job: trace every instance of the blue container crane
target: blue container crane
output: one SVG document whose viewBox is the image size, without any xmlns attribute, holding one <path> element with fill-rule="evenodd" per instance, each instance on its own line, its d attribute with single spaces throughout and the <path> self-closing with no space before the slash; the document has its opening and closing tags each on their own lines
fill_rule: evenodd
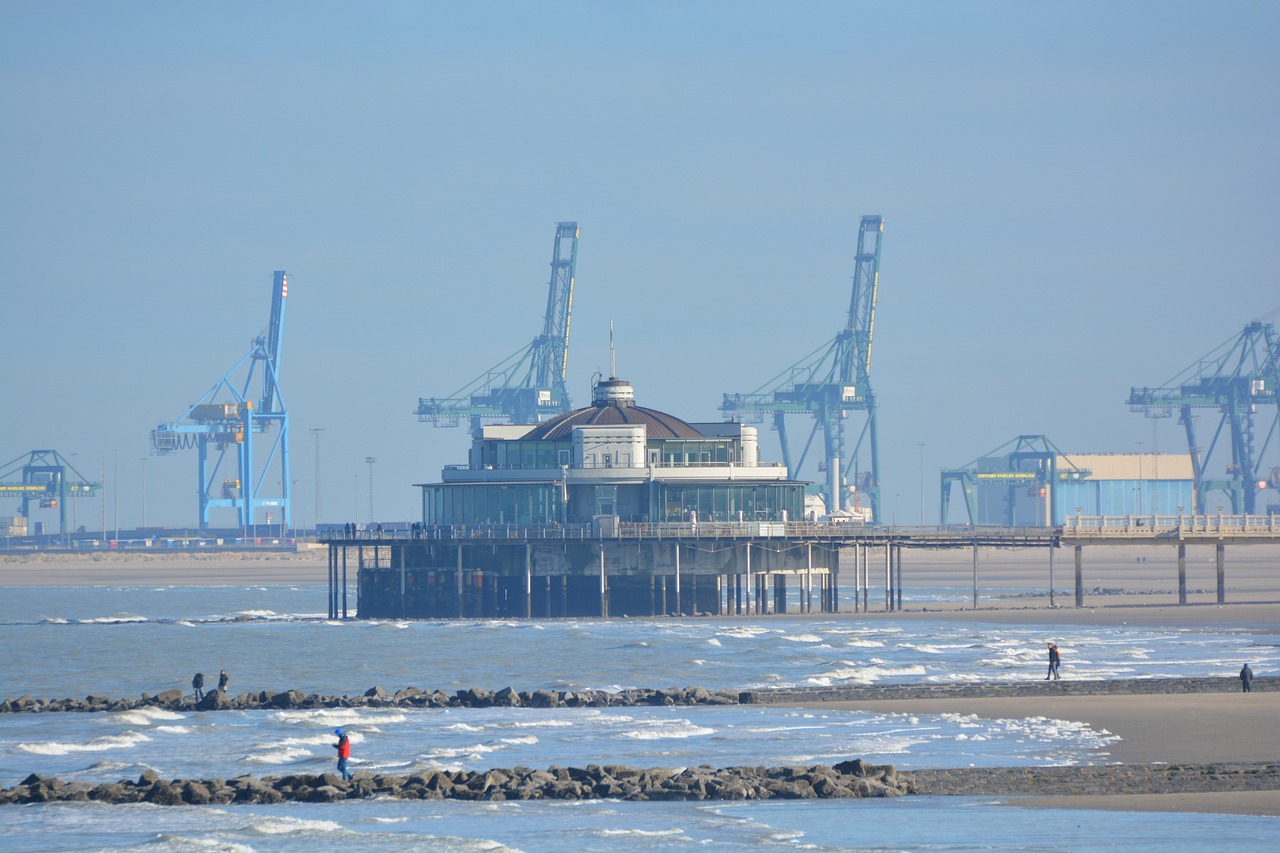
<svg viewBox="0 0 1280 853">
<path fill-rule="evenodd" d="M 30 518 L 32 500 L 41 508 L 59 510 L 59 536 L 67 533 L 67 500 L 94 496 L 101 487 L 101 483 L 88 480 L 56 450 L 34 450 L 0 467 L 0 497 L 15 497 L 21 500 L 21 516 Z"/>
<path fill-rule="evenodd" d="M 1130 409 L 1151 418 L 1171 417 L 1175 409 L 1185 432 L 1193 468 L 1195 512 L 1202 515 L 1210 510 L 1208 496 L 1214 492 L 1225 493 L 1232 514 L 1265 512 L 1269 506 L 1260 504 L 1259 497 L 1269 490 L 1280 493 L 1280 341 L 1273 323 L 1264 321 L 1280 312 L 1279 308 L 1245 326 L 1240 334 L 1222 343 L 1160 387 L 1132 387 L 1129 400 Z M 1194 409 L 1214 410 L 1220 415 L 1207 448 L 1200 445 L 1195 426 Z M 1224 442 L 1229 448 L 1230 461 L 1225 461 Z M 1259 422 L 1265 426 L 1261 433 L 1257 429 Z"/>
<path fill-rule="evenodd" d="M 578 243 L 580 230 L 576 222 L 559 222 L 556 227 L 543 329 L 529 344 L 445 398 L 420 398 L 416 412 L 420 422 L 428 422 L 437 427 L 457 427 L 462 418 L 468 418 L 473 431 L 484 422 L 536 423 L 573 409 L 567 387 L 567 361 Z"/>
<path fill-rule="evenodd" d="M 869 378 L 884 221 L 880 215 L 862 216 L 859 231 L 852 293 L 846 327 L 832 339 L 748 394 L 725 394 L 720 408 L 727 418 L 772 416 L 782 449 L 783 460 L 793 478 L 801 470 L 816 433 L 821 428 L 824 440 L 825 497 L 828 514 L 844 509 L 843 492 L 852 474 L 856 493 L 867 498 L 875 522 L 881 519 L 881 485 L 876 418 L 876 399 Z M 813 427 L 795 466 L 786 430 L 786 414 L 802 414 L 814 417 Z M 865 412 L 866 419 L 851 453 L 846 449 L 845 422 L 849 412 Z M 856 468 L 864 441 L 869 444 L 870 470 L 860 471 Z"/>
<path fill-rule="evenodd" d="M 160 424 L 151 434 L 152 454 L 163 456 L 194 447 L 198 452 L 199 529 L 209 530 L 212 509 L 229 507 L 237 512 L 237 526 L 245 529 L 255 524 L 257 509 L 276 510 L 285 529 L 291 526 L 288 413 L 279 387 L 284 317 L 288 291 L 286 271 L 280 270 L 273 273 L 271 313 L 267 331 L 255 338 L 248 353 L 175 421 Z M 275 432 L 262 464 L 255 463 L 255 435 Z M 234 471 L 226 459 L 234 451 Z"/>
</svg>

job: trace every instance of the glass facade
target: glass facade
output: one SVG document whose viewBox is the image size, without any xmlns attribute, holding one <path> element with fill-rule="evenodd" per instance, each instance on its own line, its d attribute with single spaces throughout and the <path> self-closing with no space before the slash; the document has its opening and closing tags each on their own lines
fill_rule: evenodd
<svg viewBox="0 0 1280 853">
<path fill-rule="evenodd" d="M 498 440 L 482 442 L 480 466 L 499 470 L 504 469 L 553 469 L 569 464 L 571 441 L 527 441 L 517 440 L 507 441 Z"/>
<path fill-rule="evenodd" d="M 735 452 L 735 442 L 724 438 L 709 438 L 705 439 L 670 439 L 648 442 L 647 450 L 651 459 L 657 454 L 658 464 L 665 467 L 683 467 L 720 464 L 726 465 L 731 462 L 738 462 Z"/>
<path fill-rule="evenodd" d="M 652 520 L 662 522 L 689 520 L 691 512 L 696 512 L 697 519 L 708 521 L 762 521 L 799 520 L 803 518 L 804 484 L 795 482 L 772 482 L 768 483 L 750 483 L 654 484 Z"/>
<path fill-rule="evenodd" d="M 559 520 L 559 483 L 487 484 L 470 484 L 431 485 L 423 488 L 423 516 L 426 524 L 444 526 L 478 524 L 501 524 L 538 525 L 551 524 Z"/>
</svg>

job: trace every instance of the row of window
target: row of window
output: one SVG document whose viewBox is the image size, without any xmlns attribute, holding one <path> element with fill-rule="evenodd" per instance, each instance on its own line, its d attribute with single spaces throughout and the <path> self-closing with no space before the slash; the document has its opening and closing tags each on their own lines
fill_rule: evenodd
<svg viewBox="0 0 1280 853">
<path fill-rule="evenodd" d="M 786 482 L 758 484 L 650 484 L 597 488 L 593 494 L 591 506 L 572 507 L 567 515 L 561 506 L 560 489 L 557 483 L 511 484 L 450 484 L 423 486 L 423 517 L 426 524 L 447 525 L 492 524 L 541 525 L 575 518 L 616 512 L 626 492 L 627 512 L 649 508 L 638 520 L 665 521 L 686 521 L 694 518 L 704 521 L 749 521 L 799 519 L 803 517 L 803 484 Z"/>
</svg>

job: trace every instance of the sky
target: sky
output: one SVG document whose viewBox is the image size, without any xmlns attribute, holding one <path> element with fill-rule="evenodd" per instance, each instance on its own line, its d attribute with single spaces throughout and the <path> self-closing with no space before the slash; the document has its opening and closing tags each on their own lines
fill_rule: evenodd
<svg viewBox="0 0 1280 853">
<path fill-rule="evenodd" d="M 449 395 L 540 333 L 556 222 L 581 224 L 568 379 L 576 405 L 589 404 L 591 375 L 609 368 L 609 323 L 614 323 L 618 375 L 634 383 L 638 403 L 694 421 L 717 421 L 723 393 L 752 391 L 836 334 L 846 322 L 860 216 L 886 217 L 871 373 L 879 405 L 885 521 L 937 523 L 939 476 L 1022 434 L 1045 434 L 1064 452 L 1186 451 L 1178 425 L 1128 412 L 1130 387 L 1161 384 L 1280 303 L 1275 244 L 1280 212 L 1280 4 L 1269 2 L 562 2 L 7 2 L 0 5 L 0 463 L 54 448 L 92 479 L 107 478 L 104 500 L 78 505 L 78 523 L 185 527 L 197 522 L 196 453 L 150 456 L 150 430 L 181 415 L 243 357 L 268 323 L 272 270 L 290 274 L 280 384 L 290 415 L 295 524 L 315 522 L 318 427 L 320 521 L 403 520 L 420 519 L 419 484 L 467 458 L 468 434 L 417 422 L 417 398 Z M 765 456 L 780 459 L 768 424 L 760 426 Z"/>
</svg>

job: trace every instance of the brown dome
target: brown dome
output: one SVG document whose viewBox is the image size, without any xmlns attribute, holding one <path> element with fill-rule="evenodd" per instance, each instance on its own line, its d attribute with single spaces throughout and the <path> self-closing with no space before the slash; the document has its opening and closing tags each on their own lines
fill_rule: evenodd
<svg viewBox="0 0 1280 853">
<path fill-rule="evenodd" d="M 704 438 L 703 434 L 681 419 L 664 412 L 635 405 L 630 383 L 612 378 L 598 383 L 593 390 L 593 405 L 562 414 L 541 424 L 523 436 L 521 440 L 561 440 L 569 438 L 574 427 L 595 425 L 600 426 L 633 425 L 642 424 L 647 427 L 647 437 L 653 439 L 691 439 Z"/>
</svg>

